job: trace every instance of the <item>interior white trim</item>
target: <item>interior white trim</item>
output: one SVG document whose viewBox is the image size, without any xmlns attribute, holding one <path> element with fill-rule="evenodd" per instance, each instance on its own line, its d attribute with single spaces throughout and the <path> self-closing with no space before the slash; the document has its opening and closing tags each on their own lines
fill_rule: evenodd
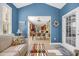
<svg viewBox="0 0 79 59">
<path fill-rule="evenodd" d="M 26 6 L 33 4 L 31 3 L 13 3 L 13 5 L 14 5 L 18 8 L 20 8 Z"/>
<path fill-rule="evenodd" d="M 50 45 L 62 45 L 62 43 L 50 43 Z"/>
<path fill-rule="evenodd" d="M 30 25 L 29 24 L 29 18 L 27 24 L 28 22 L 28 39 L 30 35 L 29 32 L 30 32 L 29 29 Z"/>
<path fill-rule="evenodd" d="M 51 25 L 52 27 L 51 22 L 51 16 L 41 16 L 44 17 L 49 17 L 50 21 L 50 44 L 51 42 Z M 29 37 L 29 15 L 28 18 L 28 23 L 27 21 L 28 25 L 28 39 Z"/>
<path fill-rule="evenodd" d="M 55 7 L 59 9 L 61 9 L 67 4 L 65 3 L 45 3 L 53 7 Z"/>
</svg>

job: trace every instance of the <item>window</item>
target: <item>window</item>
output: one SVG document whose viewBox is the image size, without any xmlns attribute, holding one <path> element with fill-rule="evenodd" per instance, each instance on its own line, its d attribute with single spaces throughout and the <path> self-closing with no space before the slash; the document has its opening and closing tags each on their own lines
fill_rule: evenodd
<svg viewBox="0 0 79 59">
<path fill-rule="evenodd" d="M 73 15 L 68 15 L 70 16 L 66 17 L 66 43 L 71 44 L 69 45 L 75 46 L 76 44 L 75 45 L 76 37 L 76 15 L 72 14 Z"/>
<path fill-rule="evenodd" d="M 10 12 L 12 12 L 11 8 L 7 5 L 3 5 L 2 8 L 2 33 L 5 34 L 11 34 L 12 32 L 12 15 L 11 17 L 12 13 Z"/>
</svg>

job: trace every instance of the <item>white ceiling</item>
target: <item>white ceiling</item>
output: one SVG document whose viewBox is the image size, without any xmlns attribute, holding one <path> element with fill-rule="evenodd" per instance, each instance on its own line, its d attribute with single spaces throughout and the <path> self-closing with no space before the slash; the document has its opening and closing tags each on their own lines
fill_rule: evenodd
<svg viewBox="0 0 79 59">
<path fill-rule="evenodd" d="M 41 25 L 47 24 L 48 20 L 49 21 L 51 17 L 49 16 L 28 16 L 29 21 L 36 25 L 40 26 Z M 39 20 L 41 21 L 38 21 Z"/>
<path fill-rule="evenodd" d="M 54 7 L 61 9 L 66 3 L 45 3 L 47 4 Z M 31 4 L 33 3 L 12 3 L 18 8 L 20 8 Z"/>
<path fill-rule="evenodd" d="M 18 8 L 19 8 L 30 5 L 31 4 L 33 3 L 12 3 Z"/>
<path fill-rule="evenodd" d="M 55 7 L 60 9 L 64 7 L 65 4 L 66 6 L 66 3 L 48 3 L 48 5 Z"/>
</svg>

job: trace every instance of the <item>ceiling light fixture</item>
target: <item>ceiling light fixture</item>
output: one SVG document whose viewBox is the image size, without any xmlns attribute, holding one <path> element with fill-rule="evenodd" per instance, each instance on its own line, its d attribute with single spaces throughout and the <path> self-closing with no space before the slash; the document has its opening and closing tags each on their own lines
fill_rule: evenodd
<svg viewBox="0 0 79 59">
<path fill-rule="evenodd" d="M 41 21 L 39 16 L 37 20 L 39 23 Z"/>
</svg>

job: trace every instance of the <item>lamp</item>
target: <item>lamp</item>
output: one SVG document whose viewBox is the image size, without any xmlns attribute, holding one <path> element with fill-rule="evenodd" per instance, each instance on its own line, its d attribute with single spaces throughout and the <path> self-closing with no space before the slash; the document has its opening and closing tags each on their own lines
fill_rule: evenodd
<svg viewBox="0 0 79 59">
<path fill-rule="evenodd" d="M 21 33 L 20 29 L 18 29 L 17 33 L 20 37 Z"/>
</svg>

